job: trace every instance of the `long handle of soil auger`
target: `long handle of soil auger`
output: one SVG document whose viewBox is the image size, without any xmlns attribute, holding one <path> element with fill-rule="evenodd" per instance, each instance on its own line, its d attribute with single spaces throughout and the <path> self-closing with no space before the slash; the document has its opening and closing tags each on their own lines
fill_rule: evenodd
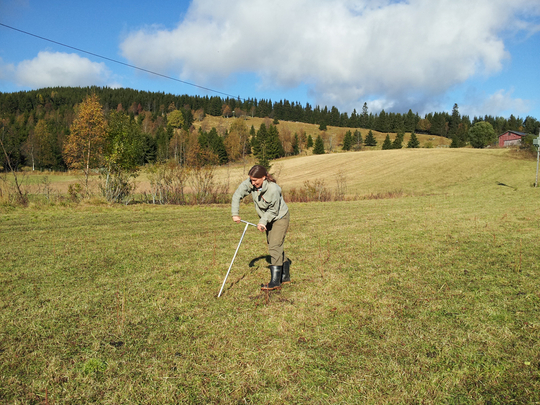
<svg viewBox="0 0 540 405">
<path fill-rule="evenodd" d="M 218 297 L 219 298 L 221 294 L 231 269 L 240 247 L 245 234 L 247 230 L 249 225 L 256 226 L 255 224 L 242 220 L 240 221 L 246 223 L 246 225 L 243 232 L 240 240 L 228 270 L 224 280 L 221 287 Z"/>
</svg>

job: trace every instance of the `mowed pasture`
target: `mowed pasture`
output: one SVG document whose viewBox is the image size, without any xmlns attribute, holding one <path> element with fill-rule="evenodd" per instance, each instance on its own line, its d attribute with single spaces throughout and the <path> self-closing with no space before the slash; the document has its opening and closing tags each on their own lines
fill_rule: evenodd
<svg viewBox="0 0 540 405">
<path fill-rule="evenodd" d="M 285 192 L 307 180 L 322 179 L 331 188 L 338 173 L 345 172 L 349 201 L 290 204 L 292 221 L 285 246 L 292 260 L 292 283 L 278 292 L 262 293 L 258 285 L 268 281 L 265 237 L 252 228 L 248 229 L 221 298 L 216 297 L 244 227 L 231 222 L 229 206 L 88 205 L 0 207 L 0 307 L 0 402 L 12 404 L 123 403 L 259 403 L 357 403 L 496 404 L 540 402 L 540 311 L 538 245 L 540 218 L 539 190 L 533 187 L 536 162 L 514 158 L 507 150 L 425 150 L 375 151 L 284 159 L 273 163 Z M 243 179 L 243 166 L 222 168 L 216 178 Z M 256 222 L 253 207 L 248 203 L 241 208 L 243 218 Z"/>
<path fill-rule="evenodd" d="M 344 182 L 346 199 L 359 199 L 388 194 L 398 194 L 415 195 L 448 192 L 455 188 L 461 192 L 477 192 L 477 187 L 490 187 L 495 183 L 508 183 L 513 187 L 529 187 L 535 183 L 535 161 L 525 159 L 516 152 L 502 149 L 482 150 L 469 148 L 455 149 L 427 149 L 375 150 L 284 158 L 273 161 L 271 171 L 285 192 L 303 188 L 306 182 L 321 181 L 328 190 L 335 190 L 339 182 Z M 84 184 L 83 175 L 73 171 L 68 173 L 26 172 L 19 176 L 19 180 L 30 193 L 45 193 L 44 179 L 51 195 L 67 195 L 69 186 L 76 183 Z M 246 163 L 235 163 L 218 168 L 214 174 L 215 185 L 224 186 L 232 193 L 238 183 L 245 179 L 251 166 L 255 163 L 253 159 L 246 159 Z M 136 201 L 140 199 L 141 194 L 150 190 L 150 185 L 147 174 L 143 168 L 136 180 Z M 90 181 L 94 195 L 99 196 L 98 184 L 100 180 L 98 174 L 93 174 Z M 12 182 L 11 177 L 4 173 L 3 178 Z M 189 182 L 186 186 L 186 192 L 190 192 Z"/>
<path fill-rule="evenodd" d="M 460 149 L 421 149 L 379 150 L 306 156 L 302 158 L 287 158 L 274 161 L 270 170 L 276 175 L 279 183 L 285 191 L 303 187 L 306 181 L 322 180 L 329 189 L 335 188 L 340 178 L 344 178 L 346 185 L 346 195 L 350 198 L 361 198 L 374 194 L 390 194 L 394 193 L 412 195 L 446 193 L 456 190 L 461 193 L 472 192 L 476 194 L 479 188 L 491 188 L 493 184 L 502 183 L 517 187 L 529 187 L 535 183 L 535 161 L 521 159 L 519 155 L 513 151 L 501 149 L 483 150 L 468 148 Z M 233 187 L 235 183 L 246 178 L 250 165 L 235 165 L 221 169 L 216 175 L 217 182 L 228 183 Z"/>
</svg>

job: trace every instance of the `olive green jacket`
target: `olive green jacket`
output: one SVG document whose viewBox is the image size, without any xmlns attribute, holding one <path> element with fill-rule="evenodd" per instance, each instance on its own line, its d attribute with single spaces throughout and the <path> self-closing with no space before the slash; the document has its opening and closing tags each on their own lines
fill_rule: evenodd
<svg viewBox="0 0 540 405">
<path fill-rule="evenodd" d="M 288 208 L 283 198 L 281 189 L 276 183 L 265 180 L 260 190 L 258 190 L 253 186 L 249 178 L 241 183 L 233 195 L 231 207 L 232 211 L 232 216 L 239 216 L 240 200 L 251 193 L 255 206 L 257 212 L 260 218 L 259 223 L 265 226 L 269 223 L 281 218 L 287 214 Z"/>
</svg>

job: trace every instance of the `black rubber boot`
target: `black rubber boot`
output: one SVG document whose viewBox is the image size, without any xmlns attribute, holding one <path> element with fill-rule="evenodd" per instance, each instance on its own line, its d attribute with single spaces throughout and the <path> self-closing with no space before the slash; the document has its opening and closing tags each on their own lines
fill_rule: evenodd
<svg viewBox="0 0 540 405">
<path fill-rule="evenodd" d="M 277 266 L 274 265 L 270 266 L 271 277 L 271 281 L 267 284 L 265 284 L 261 285 L 261 289 L 264 290 L 269 290 L 280 289 L 281 287 L 281 282 L 282 270 L 283 266 Z"/>
<path fill-rule="evenodd" d="M 283 267 L 281 279 L 281 284 L 286 284 L 291 283 L 290 274 L 290 266 L 291 262 L 288 258 L 283 264 Z"/>
</svg>

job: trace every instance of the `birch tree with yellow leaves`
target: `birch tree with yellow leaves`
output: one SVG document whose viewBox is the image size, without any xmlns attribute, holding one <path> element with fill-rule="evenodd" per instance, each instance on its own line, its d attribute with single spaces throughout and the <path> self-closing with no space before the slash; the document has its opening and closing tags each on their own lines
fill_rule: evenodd
<svg viewBox="0 0 540 405">
<path fill-rule="evenodd" d="M 69 168 L 78 169 L 83 170 L 85 177 L 85 192 L 88 197 L 88 182 L 90 170 L 99 166 L 101 162 L 107 131 L 107 123 L 98 96 L 94 94 L 88 96 L 78 107 L 77 115 L 71 127 L 71 132 L 64 145 L 63 152 L 64 160 Z"/>
</svg>

